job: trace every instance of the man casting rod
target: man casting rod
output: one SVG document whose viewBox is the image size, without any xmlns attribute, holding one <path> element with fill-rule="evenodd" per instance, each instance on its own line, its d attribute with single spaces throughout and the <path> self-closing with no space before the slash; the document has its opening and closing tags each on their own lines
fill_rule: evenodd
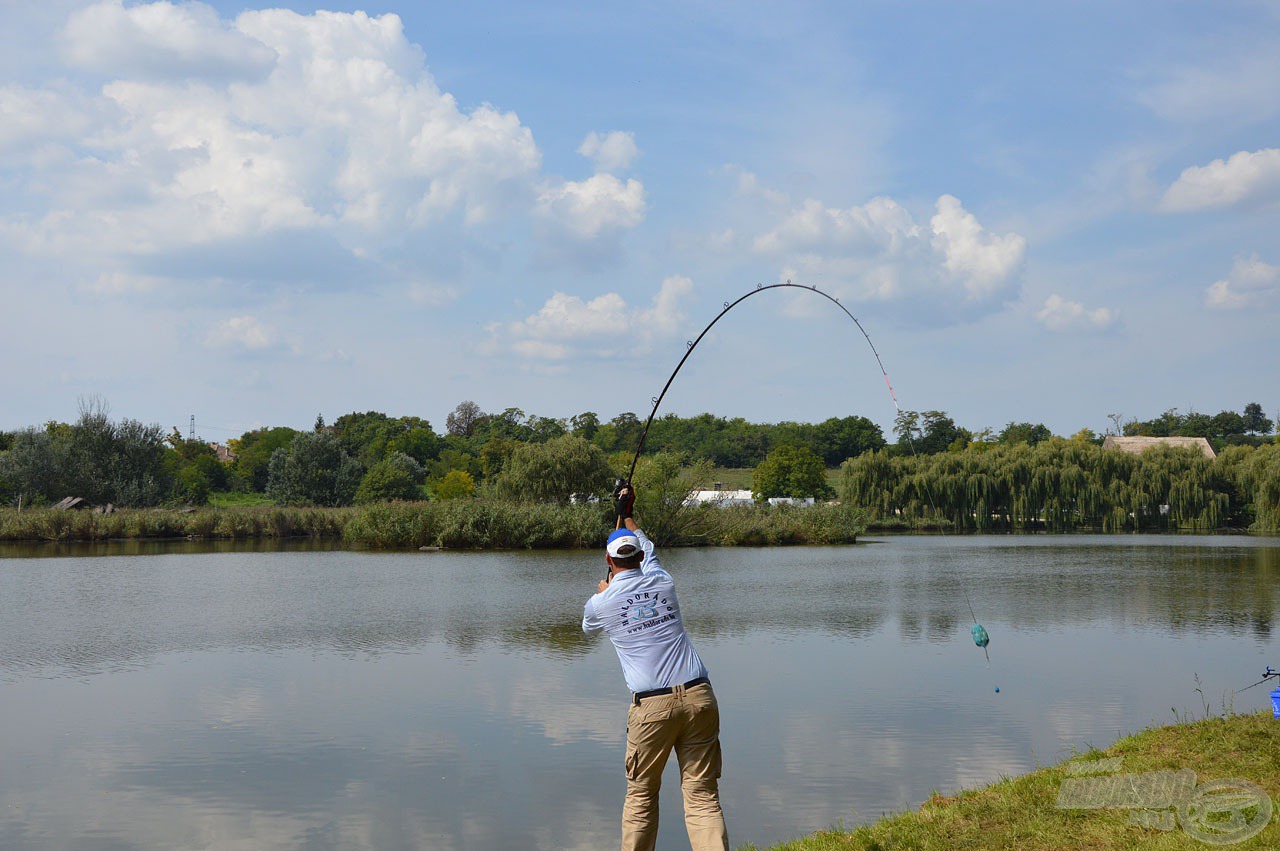
<svg viewBox="0 0 1280 851">
<path fill-rule="evenodd" d="M 794 283 L 789 279 L 784 283 L 765 285 L 758 283 L 756 287 L 731 302 L 723 302 L 723 308 L 694 340 L 688 341 L 686 351 L 667 380 L 658 396 L 651 399 L 652 407 L 641 434 L 627 477 L 619 481 L 615 489 L 615 497 L 622 488 L 630 486 L 640 457 L 647 441 L 647 435 L 663 398 L 683 366 L 700 342 L 719 320 L 739 304 L 760 292 L 785 288 L 792 288 L 812 292 L 835 304 L 857 327 L 867 342 L 880 369 L 897 414 L 901 415 L 902 411 L 880 355 L 868 333 L 859 320 L 835 297 L 812 285 L 808 286 Z M 961 590 L 974 622 L 971 632 L 975 645 L 983 649 L 989 667 L 990 661 L 988 649 L 989 634 L 977 620 L 966 589 L 962 584 Z M 917 453 L 908 428 L 905 435 L 914 457 Z M 937 515 L 937 507 L 931 492 L 927 490 L 929 501 Z"/>
</svg>

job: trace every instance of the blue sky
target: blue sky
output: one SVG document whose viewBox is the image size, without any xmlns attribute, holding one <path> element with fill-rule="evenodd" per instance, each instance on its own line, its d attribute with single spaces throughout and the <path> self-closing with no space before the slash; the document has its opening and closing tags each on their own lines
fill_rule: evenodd
<svg viewBox="0 0 1280 851">
<path fill-rule="evenodd" d="M 1280 7 L 1273 3 L 760 3 L 251 5 L 51 2 L 10 4 L 0 43 L 0 280 L 7 322 L 0 340 L 0 429 L 74 417 L 79 396 L 103 395 L 118 415 L 184 427 L 193 412 L 204 437 L 222 439 L 259 425 L 305 425 L 358 409 L 425 416 L 437 426 L 460 400 L 549 416 L 646 410 L 685 346 L 727 301 L 757 284 L 792 279 L 836 293 L 872 333 L 905 408 L 946 410 L 971 429 L 1040 420 L 1058 433 L 1105 428 L 1110 412 L 1148 419 L 1169 407 L 1213 413 L 1257 401 L 1276 415 L 1280 261 Z M 753 298 L 716 326 L 664 402 L 664 411 L 813 421 L 857 412 L 889 427 L 894 410 L 857 330 L 820 298 L 784 291 Z"/>
</svg>

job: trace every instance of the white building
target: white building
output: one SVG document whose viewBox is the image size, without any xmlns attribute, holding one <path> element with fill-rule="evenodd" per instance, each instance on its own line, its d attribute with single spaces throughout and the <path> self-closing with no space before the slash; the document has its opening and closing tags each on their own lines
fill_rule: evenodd
<svg viewBox="0 0 1280 851">
<path fill-rule="evenodd" d="M 705 505 L 727 506 L 738 505 L 749 505 L 754 503 L 751 490 L 698 490 L 690 493 L 683 503 L 688 506 Z"/>
</svg>

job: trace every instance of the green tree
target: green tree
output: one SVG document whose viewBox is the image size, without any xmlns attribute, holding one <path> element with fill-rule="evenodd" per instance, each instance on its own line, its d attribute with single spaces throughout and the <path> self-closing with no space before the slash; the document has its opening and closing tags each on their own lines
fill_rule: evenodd
<svg viewBox="0 0 1280 851">
<path fill-rule="evenodd" d="M 1101 444 L 1102 440 L 1093 430 L 1086 427 L 1071 436 L 1071 440 L 1077 442 L 1087 444 Z"/>
<path fill-rule="evenodd" d="M 410 426 L 396 432 L 387 440 L 385 448 L 387 455 L 398 452 L 410 456 L 420 464 L 425 465 L 438 456 L 442 445 L 439 437 L 429 427 L 419 426 Z M 402 418 L 397 424 L 401 423 L 409 418 Z"/>
<path fill-rule="evenodd" d="M 905 455 L 922 454 L 936 454 L 947 450 L 954 446 L 962 447 L 967 444 L 971 436 L 969 432 L 957 426 L 953 419 L 941 411 L 926 411 L 922 413 L 911 411 L 901 411 L 895 419 L 894 431 L 898 438 L 899 451 Z"/>
<path fill-rule="evenodd" d="M 205 441 L 184 439 L 179 435 L 168 455 L 167 461 L 175 483 L 174 497 L 187 503 L 200 504 L 207 502 L 209 493 L 216 490 L 225 490 L 229 482 L 229 473 L 225 465 L 219 461 L 215 450 Z"/>
<path fill-rule="evenodd" d="M 1191 412 L 1183 417 L 1176 430 L 1177 436 L 1196 437 L 1210 437 L 1215 435 L 1215 430 L 1211 416 L 1195 412 Z"/>
<path fill-rule="evenodd" d="M 825 498 L 831 493 L 826 483 L 825 468 L 820 458 L 806 447 L 782 446 L 771 451 L 765 461 L 755 468 L 753 475 L 753 495 L 758 501 L 776 497 L 806 498 L 810 497 Z"/>
<path fill-rule="evenodd" d="M 484 414 L 476 403 L 468 400 L 459 403 L 453 412 L 446 416 L 446 428 L 448 434 L 458 437 L 470 437 L 474 432 L 477 423 Z"/>
<path fill-rule="evenodd" d="M 427 465 L 428 478 L 432 480 L 440 479 L 451 470 L 463 470 L 469 473 L 474 478 L 482 474 L 482 465 L 480 459 L 473 453 L 461 447 L 466 445 L 466 440 L 450 436 L 446 441 L 446 446 L 439 453 L 436 459 Z"/>
<path fill-rule="evenodd" d="M 332 430 L 341 440 L 346 451 L 362 463 L 366 468 L 370 468 L 394 452 L 401 452 L 415 458 L 420 463 L 425 463 L 439 452 L 439 440 L 432 430 L 428 421 L 419 417 L 405 416 L 394 418 L 377 410 L 361 413 L 355 412 L 341 416 L 335 421 Z"/>
<path fill-rule="evenodd" d="M 1027 422 L 1010 422 L 999 434 L 998 439 L 1000 443 L 1008 444 L 1023 443 L 1030 445 L 1035 445 L 1051 438 L 1052 434 L 1048 428 L 1042 424 L 1034 424 Z"/>
<path fill-rule="evenodd" d="M 858 416 L 849 416 L 841 418 L 829 418 L 816 427 L 815 434 L 817 446 L 815 450 L 827 466 L 837 466 L 846 459 L 883 448 L 886 444 L 881 428 L 866 417 Z"/>
<path fill-rule="evenodd" d="M 265 492 L 267 488 L 270 460 L 277 449 L 287 449 L 294 439 L 301 432 L 288 427 L 273 427 L 253 430 L 229 442 L 229 449 L 236 454 L 234 469 L 238 477 L 242 480 L 255 492 Z"/>
<path fill-rule="evenodd" d="M 640 459 L 635 472 L 634 481 L 636 492 L 635 514 L 646 533 L 658 546 L 693 543 L 697 541 L 698 515 L 699 511 L 721 511 L 717 508 L 702 508 L 686 505 L 686 500 L 693 491 L 711 480 L 711 463 L 705 458 L 686 466 L 687 456 L 682 453 L 663 451 Z"/>
<path fill-rule="evenodd" d="M 1246 432 L 1257 435 L 1269 435 L 1272 431 L 1272 424 L 1270 419 L 1264 412 L 1261 405 L 1256 402 L 1250 402 L 1244 408 L 1243 415 Z"/>
<path fill-rule="evenodd" d="M 1223 411 L 1213 417 L 1212 422 L 1216 436 L 1226 437 L 1244 434 L 1247 429 L 1246 422 L 1242 415 L 1233 411 Z"/>
<path fill-rule="evenodd" d="M 366 472 L 355 492 L 355 503 L 364 504 L 397 500 L 410 501 L 421 499 L 422 495 L 420 486 L 425 478 L 425 470 L 414 458 L 404 453 L 392 452 L 383 460 L 377 463 Z"/>
<path fill-rule="evenodd" d="M 538 442 L 544 442 L 553 438 L 562 436 L 568 433 L 567 423 L 562 419 L 537 416 L 531 416 L 526 423 L 531 433 L 529 439 Z M 584 437 L 583 439 L 590 440 Z"/>
<path fill-rule="evenodd" d="M 54 502 L 73 493 L 76 488 L 72 448 L 68 426 L 52 423 L 42 428 L 29 428 L 15 432 L 9 450 L 0 455 L 0 477 L 6 481 L 10 499 L 19 499 L 25 504 Z"/>
<path fill-rule="evenodd" d="M 447 500 L 473 497 L 475 490 L 475 483 L 471 474 L 463 470 L 451 470 L 438 481 L 433 489 L 437 499 Z"/>
<path fill-rule="evenodd" d="M 364 470 L 358 461 L 347 454 L 339 438 L 328 431 L 298 434 L 287 449 L 278 449 L 273 453 L 269 467 L 267 492 L 278 504 L 332 506 L 351 504 Z"/>
<path fill-rule="evenodd" d="M 587 411 L 571 417 L 569 423 L 572 433 L 588 441 L 593 439 L 600 426 L 600 421 L 598 416 L 595 412 Z"/>
<path fill-rule="evenodd" d="M 512 441 L 496 437 L 490 439 L 481 447 L 479 457 L 483 474 L 486 478 L 495 476 L 500 473 L 507 461 L 515 450 L 518 444 Z"/>
<path fill-rule="evenodd" d="M 575 498 L 582 499 L 606 494 L 611 490 L 613 473 L 601 449 L 574 435 L 564 435 L 540 444 L 524 444 L 517 446 L 494 481 L 495 491 L 505 498 L 526 502 L 548 502 L 565 503 Z"/>
</svg>

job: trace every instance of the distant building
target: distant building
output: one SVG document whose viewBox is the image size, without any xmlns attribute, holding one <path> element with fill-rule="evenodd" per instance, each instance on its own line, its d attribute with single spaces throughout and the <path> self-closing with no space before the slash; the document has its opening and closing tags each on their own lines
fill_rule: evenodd
<svg viewBox="0 0 1280 851">
<path fill-rule="evenodd" d="M 225 445 L 214 441 L 209 441 L 209 445 L 214 449 L 218 460 L 224 463 L 229 463 L 236 460 L 237 456 Z"/>
<path fill-rule="evenodd" d="M 754 503 L 752 492 L 748 490 L 700 490 L 691 492 L 683 504 L 691 506 L 709 504 L 718 506 L 749 505 Z"/>
<path fill-rule="evenodd" d="M 1107 436 L 1102 445 L 1104 449 L 1113 449 L 1133 454 L 1139 454 L 1148 449 L 1155 446 L 1171 446 L 1183 448 L 1193 448 L 1200 452 L 1206 457 L 1212 459 L 1216 457 L 1216 453 L 1206 438 L 1200 437 L 1155 437 L 1133 436 L 1128 437 L 1112 436 Z"/>
<path fill-rule="evenodd" d="M 802 498 L 782 497 L 774 497 L 767 500 L 770 506 L 781 505 L 790 505 L 811 506 L 815 505 L 815 497 Z"/>
</svg>

